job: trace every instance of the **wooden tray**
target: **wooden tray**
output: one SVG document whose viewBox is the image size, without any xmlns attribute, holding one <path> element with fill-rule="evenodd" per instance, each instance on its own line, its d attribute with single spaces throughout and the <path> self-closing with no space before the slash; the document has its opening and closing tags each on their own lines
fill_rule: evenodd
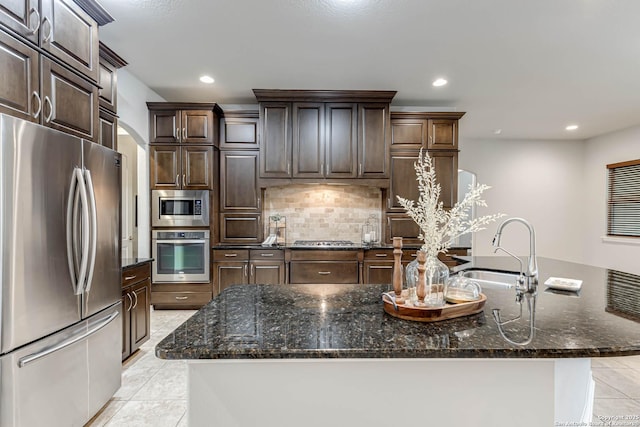
<svg viewBox="0 0 640 427">
<path fill-rule="evenodd" d="M 475 301 L 454 304 L 448 303 L 442 308 L 407 306 L 403 304 L 394 304 L 386 293 L 382 297 L 385 312 L 395 317 L 407 320 L 422 322 L 433 322 L 475 314 L 482 311 L 487 298 L 484 294 L 480 294 L 480 298 Z"/>
</svg>

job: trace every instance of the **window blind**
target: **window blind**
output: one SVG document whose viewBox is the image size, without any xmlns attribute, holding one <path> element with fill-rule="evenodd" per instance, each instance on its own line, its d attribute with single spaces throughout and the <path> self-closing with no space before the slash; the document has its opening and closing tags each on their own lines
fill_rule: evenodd
<svg viewBox="0 0 640 427">
<path fill-rule="evenodd" d="M 640 160 L 631 161 L 607 165 L 609 175 L 608 194 L 607 234 L 611 236 L 625 236 L 640 237 Z"/>
</svg>

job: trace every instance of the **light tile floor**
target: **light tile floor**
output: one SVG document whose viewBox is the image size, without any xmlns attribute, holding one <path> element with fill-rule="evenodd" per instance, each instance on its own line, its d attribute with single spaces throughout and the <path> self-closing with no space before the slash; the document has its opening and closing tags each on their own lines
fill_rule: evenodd
<svg viewBox="0 0 640 427">
<path fill-rule="evenodd" d="M 151 310 L 151 337 L 135 354 L 124 362 L 122 372 L 122 385 L 109 402 L 85 427 L 122 427 L 126 426 L 137 427 L 187 427 L 187 374 L 185 361 L 164 360 L 156 358 L 154 353 L 156 344 L 192 315 L 196 312 L 192 310 L 161 310 L 157 311 Z"/>
<path fill-rule="evenodd" d="M 186 412 L 187 404 L 186 362 L 161 360 L 155 357 L 154 352 L 155 345 L 179 325 L 192 315 L 195 311 L 160 310 L 152 311 L 151 316 L 151 339 L 141 347 L 139 351 L 124 363 L 122 371 L 122 386 L 108 403 L 85 427 L 146 427 L 184 427 L 188 425 Z M 600 420 L 610 420 L 614 417 L 627 416 L 626 425 L 640 427 L 640 356 L 592 359 L 592 371 L 596 383 L 593 425 L 599 425 Z M 622 417 L 618 422 L 622 423 Z"/>
</svg>

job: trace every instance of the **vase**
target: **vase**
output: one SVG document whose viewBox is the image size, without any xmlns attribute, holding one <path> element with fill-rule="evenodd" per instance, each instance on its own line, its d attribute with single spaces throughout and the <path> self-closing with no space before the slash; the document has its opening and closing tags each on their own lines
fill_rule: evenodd
<svg viewBox="0 0 640 427">
<path fill-rule="evenodd" d="M 420 296 L 419 300 L 429 307 L 441 307 L 445 305 L 445 288 L 449 275 L 449 270 L 447 266 L 439 260 L 437 256 L 427 256 L 424 265 L 425 269 L 424 278 L 424 297 Z M 419 265 L 418 258 L 407 265 L 406 272 L 405 282 L 410 294 L 412 294 L 422 287 L 419 281 Z"/>
</svg>

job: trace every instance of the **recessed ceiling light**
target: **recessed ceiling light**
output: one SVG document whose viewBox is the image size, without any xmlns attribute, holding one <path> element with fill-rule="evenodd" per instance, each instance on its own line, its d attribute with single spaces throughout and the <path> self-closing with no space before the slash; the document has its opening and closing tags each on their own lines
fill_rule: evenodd
<svg viewBox="0 0 640 427">
<path fill-rule="evenodd" d="M 200 81 L 207 84 L 210 84 L 214 83 L 214 79 L 212 77 L 205 75 L 204 75 L 200 77 Z"/>
<path fill-rule="evenodd" d="M 500 135 L 502 133 L 502 129 L 494 129 L 493 133 L 496 135 Z"/>
<path fill-rule="evenodd" d="M 578 125 L 567 125 L 565 129 L 569 131 L 572 131 L 578 129 Z"/>
<path fill-rule="evenodd" d="M 432 85 L 436 87 L 438 87 L 446 85 L 449 82 L 445 79 L 443 78 L 439 78 L 434 81 L 433 81 Z"/>
</svg>

